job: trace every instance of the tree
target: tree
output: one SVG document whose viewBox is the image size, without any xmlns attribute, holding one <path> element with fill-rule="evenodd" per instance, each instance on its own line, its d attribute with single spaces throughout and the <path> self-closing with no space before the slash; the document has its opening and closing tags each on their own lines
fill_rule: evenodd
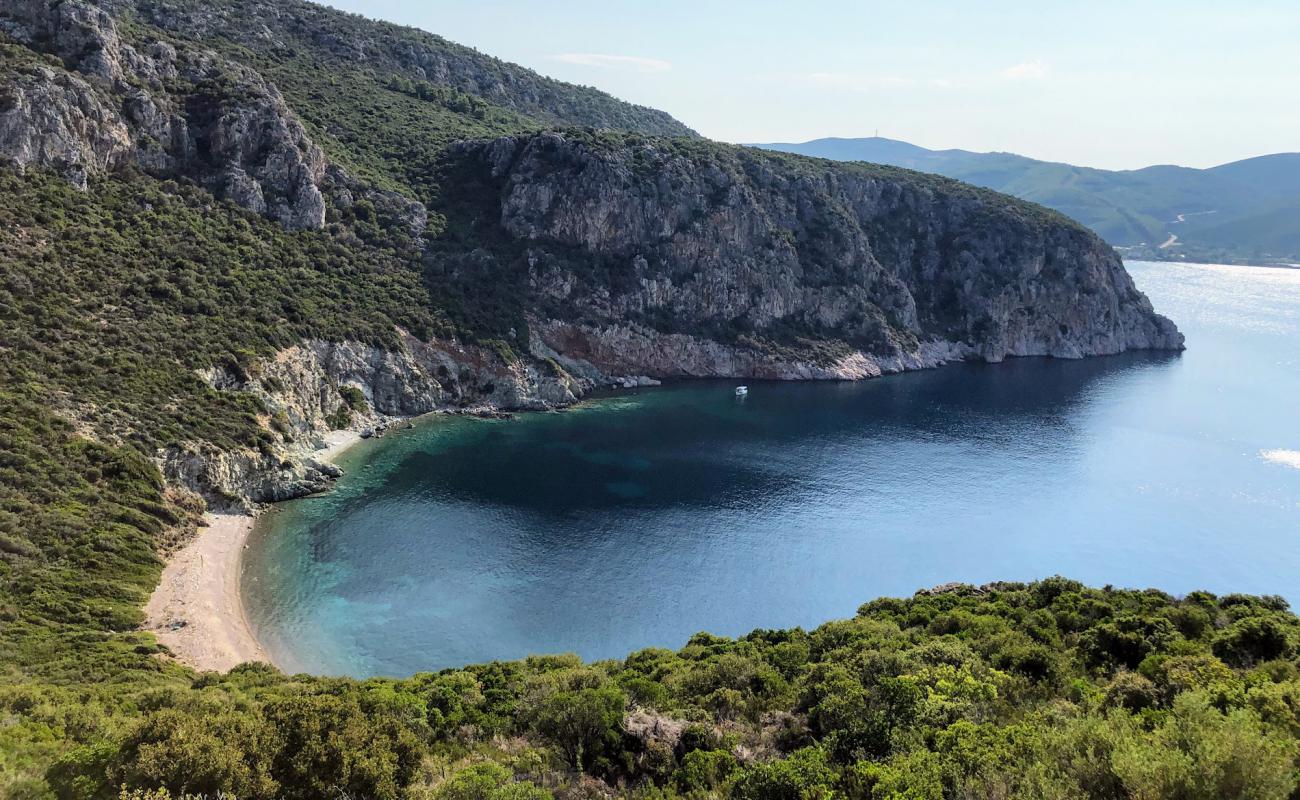
<svg viewBox="0 0 1300 800">
<path fill-rule="evenodd" d="M 826 752 L 818 748 L 806 748 L 793 753 L 788 759 L 755 764 L 745 768 L 738 777 L 732 791 L 733 800 L 826 800 L 832 796 L 835 774 L 828 762 Z"/>
<path fill-rule="evenodd" d="M 241 798 L 269 798 L 277 796 L 279 787 L 271 774 L 272 733 L 262 720 L 254 715 L 235 711 L 195 714 L 173 708 L 166 708 L 149 715 L 130 731 L 120 746 L 113 763 L 106 771 L 110 786 L 147 789 L 164 788 L 175 794 L 207 794 L 229 793 Z"/>
<path fill-rule="evenodd" d="M 1213 652 L 1221 659 L 1232 666 L 1247 667 L 1257 663 L 1282 657 L 1291 651 L 1291 646 L 1286 630 L 1278 623 L 1270 618 L 1248 617 L 1233 624 L 1213 642 Z"/>
<path fill-rule="evenodd" d="M 562 753 L 567 763 L 579 770 L 592 770 L 600 760 L 616 755 L 621 749 L 621 726 L 626 705 L 626 698 L 622 691 L 611 685 L 598 688 L 587 688 L 571 691 L 558 691 L 549 695 L 535 712 L 533 727 L 536 732 L 551 741 Z"/>
<path fill-rule="evenodd" d="M 289 800 L 335 796 L 340 793 L 382 800 L 397 797 L 414 776 L 423 751 L 414 734 L 391 717 L 382 714 L 366 715 L 353 695 L 297 695 L 274 701 L 264 712 L 275 733 L 277 744 L 272 771 L 281 788 L 280 796 Z"/>
</svg>

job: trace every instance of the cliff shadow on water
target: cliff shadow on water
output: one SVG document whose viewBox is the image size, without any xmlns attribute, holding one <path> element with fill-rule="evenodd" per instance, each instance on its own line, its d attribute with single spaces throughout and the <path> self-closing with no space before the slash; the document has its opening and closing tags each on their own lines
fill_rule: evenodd
<svg viewBox="0 0 1300 800">
<path fill-rule="evenodd" d="M 373 447 L 365 469 L 382 469 L 387 479 L 369 490 L 387 496 L 435 494 L 439 501 L 509 507 L 549 516 L 602 509 L 657 508 L 669 498 L 674 505 L 706 508 L 726 504 L 734 496 L 780 497 L 798 493 L 802 482 L 797 465 L 774 464 L 769 457 L 792 448 L 804 458 L 816 458 L 816 444 L 841 449 L 894 441 L 974 441 L 994 450 L 1020 447 L 1019 437 L 1043 437 L 1045 429 L 1061 447 L 1097 385 L 1152 378 L 1179 359 L 1178 353 L 1145 351 L 1079 361 L 1026 358 L 995 365 L 963 364 L 869 381 L 804 384 L 775 381 L 755 382 L 747 399 L 733 398 L 730 383 L 713 380 L 678 381 L 662 388 L 596 399 L 587 408 L 559 413 L 524 414 L 512 420 L 436 420 L 429 425 L 457 425 L 457 431 L 388 456 L 383 444 Z M 355 501 L 365 505 L 376 498 L 357 495 Z M 525 482 L 509 479 L 527 473 Z"/>
<path fill-rule="evenodd" d="M 699 628 L 735 635 L 775 615 L 782 624 L 808 624 L 849 610 L 863 592 L 902 590 L 987 569 L 998 547 L 1010 548 L 1001 570 L 1037 572 L 1015 553 L 1024 543 L 996 518 L 978 519 L 997 506 L 1037 505 L 1036 484 L 1049 496 L 1080 476 L 1097 417 L 1118 397 L 1163 382 L 1180 356 L 1170 353 L 1133 353 L 1078 361 L 1026 358 L 995 365 L 965 364 L 862 382 L 753 382 L 748 399 L 737 400 L 728 381 L 689 381 L 597 399 L 567 411 L 521 414 L 510 420 L 435 418 L 361 447 L 344 462 L 349 472 L 332 493 L 282 505 L 266 516 L 252 542 L 245 585 L 258 633 L 284 667 L 356 674 L 388 674 L 564 649 L 599 658 L 645 644 L 677 645 Z M 1041 524 L 1054 509 L 1036 508 L 1027 524 Z"/>
</svg>

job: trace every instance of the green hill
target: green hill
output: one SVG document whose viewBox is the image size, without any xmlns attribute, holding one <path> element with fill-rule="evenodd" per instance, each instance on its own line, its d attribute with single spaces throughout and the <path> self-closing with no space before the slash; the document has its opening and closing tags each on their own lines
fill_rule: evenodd
<svg viewBox="0 0 1300 800">
<path fill-rule="evenodd" d="M 1007 193 L 1051 207 L 1087 225 L 1129 256 L 1191 260 L 1208 259 L 1262 263 L 1300 260 L 1300 216 L 1295 213 L 1300 200 L 1300 153 L 1273 154 L 1202 170 L 1172 166 L 1154 166 L 1136 170 L 1111 171 L 1036 160 L 1008 153 L 979 153 L 963 150 L 930 150 L 894 140 L 876 137 L 856 139 L 822 139 L 796 144 L 761 144 L 756 147 L 838 160 L 882 163 L 935 173 Z M 1171 246 L 1160 248 L 1173 234 L 1178 238 Z"/>
</svg>

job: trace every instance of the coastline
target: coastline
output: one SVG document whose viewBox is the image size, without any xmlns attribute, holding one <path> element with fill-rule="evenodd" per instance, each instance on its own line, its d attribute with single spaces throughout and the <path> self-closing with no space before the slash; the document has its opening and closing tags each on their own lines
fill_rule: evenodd
<svg viewBox="0 0 1300 800">
<path fill-rule="evenodd" d="M 260 511 L 255 507 L 248 513 L 207 513 L 196 535 L 180 549 L 166 557 L 162 576 L 144 607 L 145 621 L 140 628 L 154 634 L 159 643 L 167 647 L 173 659 L 196 670 L 224 672 L 246 662 L 275 663 L 257 638 L 246 611 L 241 586 L 243 555 Z M 324 432 L 316 436 L 320 446 L 297 454 L 318 462 L 332 463 L 348 449 L 364 440 L 359 428 Z M 380 417 L 387 423 L 404 422 L 446 414 L 499 417 L 511 415 L 488 405 L 451 410 L 440 409 L 407 417 Z M 934 368 L 963 359 L 956 358 L 928 364 L 900 364 L 882 374 Z M 615 387 L 626 389 L 660 383 L 642 377 Z M 849 381 L 879 376 L 882 372 L 855 374 Z M 582 400 L 557 405 L 556 410 L 582 405 Z M 817 380 L 813 376 L 794 377 L 796 381 Z"/>
<path fill-rule="evenodd" d="M 240 664 L 250 662 L 273 663 L 255 635 L 246 613 L 240 584 L 244 551 L 256 520 L 255 514 L 207 513 L 204 525 L 190 542 L 168 558 L 160 580 L 144 608 L 146 619 L 143 629 L 152 632 L 160 643 L 169 649 L 176 660 L 199 671 L 227 671 Z M 344 430 L 324 434 L 324 446 L 312 451 L 312 457 L 321 461 L 331 461 L 362 439 L 358 432 Z"/>
</svg>

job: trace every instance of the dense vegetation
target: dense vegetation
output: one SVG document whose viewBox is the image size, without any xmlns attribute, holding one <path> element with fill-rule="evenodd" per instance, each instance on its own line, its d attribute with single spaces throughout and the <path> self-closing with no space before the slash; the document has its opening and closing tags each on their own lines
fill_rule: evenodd
<svg viewBox="0 0 1300 800">
<path fill-rule="evenodd" d="M 1128 171 L 1113 171 L 1040 161 L 1009 153 L 978 153 L 962 150 L 934 151 L 886 138 L 821 139 L 799 144 L 771 144 L 758 147 L 840 160 L 877 162 L 931 172 L 1001 191 L 1054 208 L 1090 226 L 1111 243 L 1125 249 L 1126 256 L 1225 262 L 1265 263 L 1300 259 L 1300 153 L 1283 153 L 1244 160 L 1206 169 L 1160 166 Z"/>
<path fill-rule="evenodd" d="M 139 679 L 152 659 L 124 659 L 114 667 L 119 685 L 21 685 L 0 691 L 10 723 L 0 729 L 8 796 L 41 796 L 43 779 L 62 797 L 115 797 L 123 789 L 166 789 L 173 796 L 227 791 L 241 798 L 285 797 L 584 798 L 619 793 L 642 798 L 729 797 L 738 800 L 804 800 L 808 798 L 1289 798 L 1300 779 L 1300 623 L 1280 599 L 1195 593 L 1179 601 L 1157 591 L 1096 590 L 1059 578 L 1036 583 L 969 587 L 867 603 L 854 619 L 832 622 L 814 630 L 758 631 L 736 640 L 699 633 L 680 651 L 652 649 L 588 666 L 569 656 L 535 657 L 391 680 L 356 681 L 284 676 L 267 667 L 245 666 L 225 675 L 179 676 L 160 666 L 149 681 Z"/>
<path fill-rule="evenodd" d="M 272 222 L 219 202 L 194 187 L 129 175 L 97 182 L 84 194 L 56 176 L 35 172 L 23 177 L 0 171 L 0 257 L 5 265 L 0 277 L 0 383 L 32 401 L 56 405 L 106 437 L 133 441 L 150 456 L 157 446 L 198 439 L 220 446 L 253 445 L 271 435 L 254 418 L 261 410 L 249 394 L 215 391 L 193 371 L 215 365 L 237 370 L 254 369 L 255 360 L 305 338 L 350 339 L 383 345 L 395 342 L 395 323 L 423 337 L 445 330 L 413 261 L 412 239 L 398 226 L 381 227 L 359 217 L 368 213 L 360 203 L 328 232 L 287 232 Z"/>
</svg>

